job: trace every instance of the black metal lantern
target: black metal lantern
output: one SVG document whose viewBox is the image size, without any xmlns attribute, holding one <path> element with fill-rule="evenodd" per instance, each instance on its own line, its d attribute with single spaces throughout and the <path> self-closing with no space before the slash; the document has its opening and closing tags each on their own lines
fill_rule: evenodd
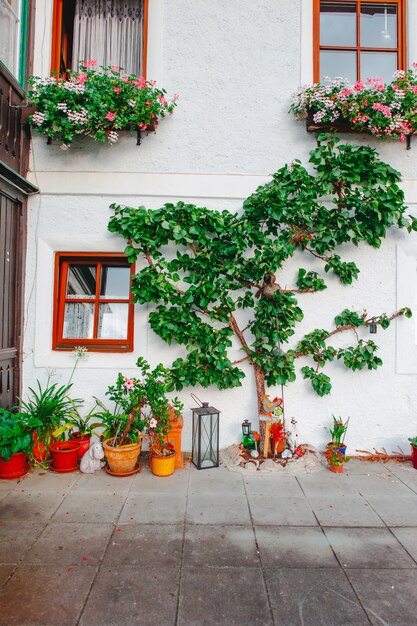
<svg viewBox="0 0 417 626">
<path fill-rule="evenodd" d="M 242 424 L 242 430 L 243 436 L 249 436 L 251 433 L 251 422 L 248 420 L 246 418 Z"/>
<path fill-rule="evenodd" d="M 192 409 L 193 417 L 192 456 L 192 463 L 199 469 L 207 469 L 219 466 L 219 418 L 220 412 L 215 408 L 209 406 L 208 402 L 203 402 L 201 407 Z"/>
</svg>

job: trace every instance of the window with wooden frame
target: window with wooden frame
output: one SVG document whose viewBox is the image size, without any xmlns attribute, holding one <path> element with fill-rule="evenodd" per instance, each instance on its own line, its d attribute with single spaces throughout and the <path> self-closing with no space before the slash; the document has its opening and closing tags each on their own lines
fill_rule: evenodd
<svg viewBox="0 0 417 626">
<path fill-rule="evenodd" d="M 82 345 L 93 351 L 125 352 L 133 350 L 133 318 L 134 312 L 133 297 L 130 288 L 134 265 L 129 263 L 123 255 L 117 254 L 69 253 L 57 253 L 55 269 L 55 297 L 53 350 L 72 350 L 76 346 Z"/>
<path fill-rule="evenodd" d="M 54 0 L 51 66 L 51 72 L 63 74 L 69 69 L 76 71 L 81 61 L 94 59 L 98 66 L 119 66 L 128 74 L 132 73 L 146 77 L 147 26 L 148 20 L 148 0 Z"/>
<path fill-rule="evenodd" d="M 385 82 L 391 82 L 394 70 L 405 69 L 406 62 L 405 39 L 405 19 L 406 13 L 405 0 L 393 0 L 389 2 L 353 0 L 314 0 L 314 10 L 313 36 L 314 44 L 314 81 L 321 81 L 326 77 L 340 77 L 349 79 L 352 83 L 369 78 L 379 77 Z"/>
</svg>

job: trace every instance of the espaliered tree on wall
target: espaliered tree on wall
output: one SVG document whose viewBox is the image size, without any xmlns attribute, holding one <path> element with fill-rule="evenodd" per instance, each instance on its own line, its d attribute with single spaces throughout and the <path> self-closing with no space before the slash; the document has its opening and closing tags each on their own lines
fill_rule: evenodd
<svg viewBox="0 0 417 626">
<path fill-rule="evenodd" d="M 337 138 L 320 136 L 317 147 L 310 153 L 310 170 L 297 161 L 278 170 L 270 183 L 260 187 L 244 202 L 242 214 L 210 210 L 181 202 L 153 210 L 112 205 L 114 212 L 108 229 L 123 236 L 128 242 L 125 252 L 131 262 L 143 257 L 147 264 L 134 276 L 132 289 L 136 303 L 154 303 L 156 309 L 149 314 L 150 327 L 165 341 L 186 346 L 187 355 L 176 359 L 171 366 L 173 385 L 177 390 L 200 383 L 204 388 L 213 383 L 220 389 L 240 386 L 245 375 L 239 365 L 246 361 L 252 366 L 260 409 L 267 386 L 291 383 L 296 377 L 295 365 L 298 358 L 307 361 L 301 370 L 305 379 L 309 379 L 315 392 L 321 396 L 331 391 L 330 377 L 321 370 L 330 362 L 339 359 L 351 370 L 375 369 L 382 364 L 374 341 L 362 338 L 360 330 L 375 324 L 386 329 L 394 318 L 403 315 L 410 318 L 411 312 L 407 307 L 390 314 L 380 313 L 367 317 L 365 313 L 343 310 L 335 319 L 335 327 L 331 329 L 315 328 L 296 342 L 290 343 L 297 325 L 304 317 L 299 301 L 327 288 L 324 274 L 331 271 L 343 284 L 348 285 L 358 278 L 359 269 L 354 262 L 342 259 L 339 253 L 345 244 L 365 244 L 378 249 L 392 226 L 417 231 L 417 219 L 406 215 L 403 193 L 398 185 L 400 174 L 378 158 L 376 151 L 367 146 L 339 145 Z M 300 267 L 293 288 L 281 288 L 280 271 L 298 250 L 322 263 L 323 274 Z M 344 333 L 354 344 L 338 349 L 332 346 L 332 337 Z M 229 354 L 234 336 L 242 351 L 242 357 L 232 361 Z"/>
</svg>

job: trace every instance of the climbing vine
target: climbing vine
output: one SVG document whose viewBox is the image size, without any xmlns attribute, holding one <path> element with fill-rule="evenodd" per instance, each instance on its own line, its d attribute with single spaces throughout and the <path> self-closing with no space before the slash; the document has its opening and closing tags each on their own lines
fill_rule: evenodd
<svg viewBox="0 0 417 626">
<path fill-rule="evenodd" d="M 386 330 L 395 317 L 412 315 L 407 307 L 390 314 L 380 313 L 372 316 L 346 309 L 336 316 L 334 328 L 313 330 L 292 343 L 297 324 L 303 319 L 302 300 L 326 289 L 326 273 L 333 273 L 343 285 L 351 285 L 361 271 L 354 262 L 340 257 L 344 246 L 365 244 L 378 249 L 392 226 L 416 232 L 417 218 L 407 216 L 398 172 L 379 159 L 375 150 L 366 146 L 340 145 L 335 137 L 321 135 L 316 148 L 310 153 L 309 168 L 296 161 L 279 169 L 268 183 L 258 188 L 244 203 L 241 214 L 213 210 L 179 202 L 155 210 L 114 205 L 109 230 L 122 236 L 127 242 L 125 253 L 131 263 L 142 257 L 146 264 L 133 278 L 132 289 L 136 303 L 155 303 L 148 320 L 154 332 L 169 344 L 175 343 L 186 347 L 186 356 L 179 357 L 171 365 L 173 385 L 177 390 L 198 384 L 204 387 L 214 384 L 221 389 L 240 386 L 245 375 L 240 365 L 247 360 L 254 370 L 259 407 L 267 386 L 292 383 L 296 378 L 296 360 L 307 360 L 300 372 L 320 397 L 331 392 L 331 379 L 323 370 L 331 361 L 339 360 L 350 370 L 375 369 L 382 364 L 375 341 L 364 339 L 359 333 L 373 324 Z M 298 250 L 318 263 L 317 272 L 299 267 L 293 288 L 283 288 L 280 283 L 280 271 Z M 354 341 L 352 345 L 337 349 L 331 345 L 333 337 L 342 333 Z M 233 361 L 230 355 L 233 340 L 238 342 L 242 355 Z"/>
</svg>

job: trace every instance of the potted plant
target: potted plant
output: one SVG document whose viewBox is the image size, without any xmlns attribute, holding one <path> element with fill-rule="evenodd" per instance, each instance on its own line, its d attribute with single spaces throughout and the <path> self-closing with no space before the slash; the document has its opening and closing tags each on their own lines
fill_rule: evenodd
<svg viewBox="0 0 417 626">
<path fill-rule="evenodd" d="M 97 400 L 91 410 L 83 418 L 76 403 L 70 398 L 69 399 L 73 408 L 67 420 L 63 424 L 53 431 L 53 437 L 58 438 L 65 433 L 69 431 L 69 437 L 80 444 L 78 455 L 78 459 L 80 460 L 88 449 L 90 445 L 91 437 L 95 429 L 101 426 L 102 422 L 97 422 L 91 423 L 91 420 L 102 414 L 96 410 L 99 406 Z"/>
<path fill-rule="evenodd" d="M 35 108 L 35 112 L 28 118 L 35 131 L 47 136 L 49 140 L 55 139 L 63 142 L 61 148 L 67 149 L 76 136 L 87 136 L 95 141 L 113 143 L 117 142 L 119 130 L 156 130 L 158 118 L 172 113 L 176 105 L 177 94 L 168 102 L 165 90 L 156 87 L 155 82 L 132 74 L 126 75 L 121 68 L 114 66 L 102 67 L 97 70 L 95 60 L 81 61 L 78 72 L 68 72 L 68 79 L 58 76 L 43 78 L 34 76 L 29 78 L 30 89 L 27 95 L 28 100 Z"/>
<path fill-rule="evenodd" d="M 348 457 L 339 450 L 337 448 L 327 447 L 324 453 L 327 461 L 329 465 L 331 471 L 335 473 L 343 473 L 343 465 L 350 460 Z"/>
<path fill-rule="evenodd" d="M 344 456 L 346 451 L 346 446 L 344 443 L 344 441 L 348 426 L 350 417 L 344 423 L 341 417 L 337 418 L 332 414 L 333 422 L 333 428 L 327 429 L 331 437 L 331 442 L 327 443 L 327 448 L 332 448 L 338 450 Z"/>
<path fill-rule="evenodd" d="M 167 452 L 169 446 L 165 444 L 165 439 L 170 429 L 170 408 L 166 394 L 166 390 L 170 381 L 168 370 L 159 364 L 153 370 L 144 358 L 140 357 L 136 362 L 141 374 L 137 377 L 127 377 L 119 373 L 116 384 L 110 387 L 106 394 L 116 404 L 113 414 L 106 409 L 101 417 L 104 428 L 104 438 L 103 446 L 109 466 L 111 472 L 120 475 L 135 471 L 135 467 L 141 448 L 141 442 L 146 432 L 151 453 L 153 448 L 155 455 L 166 456 L 172 456 L 175 464 L 175 455 Z M 171 404 L 175 414 L 179 415 L 182 406 L 176 397 Z M 128 456 L 126 463 L 120 464 L 124 456 Z"/>
<path fill-rule="evenodd" d="M 417 469 L 417 437 L 407 439 L 410 441 L 412 454 L 411 455 L 412 464 L 415 469 Z"/>
<path fill-rule="evenodd" d="M 36 418 L 8 411 L 0 408 L 0 479 L 8 479 L 19 478 L 28 472 L 27 454 L 31 451 L 32 443 L 32 432 L 39 424 Z"/>
<path fill-rule="evenodd" d="M 33 434 L 33 445 L 31 455 L 32 461 L 36 464 L 44 465 L 49 455 L 50 446 L 53 441 L 53 433 L 63 421 L 69 419 L 74 406 L 78 407 L 83 402 L 79 399 L 70 400 L 68 394 L 73 384 L 64 385 L 60 386 L 56 383 L 49 385 L 49 379 L 44 389 L 37 380 L 37 389 L 29 388 L 29 397 L 26 401 L 21 399 L 21 413 L 27 417 L 36 419 L 38 424 Z"/>
<path fill-rule="evenodd" d="M 80 445 L 78 441 L 70 441 L 54 441 L 50 447 L 50 451 L 52 458 L 52 463 L 48 469 L 61 473 L 72 472 L 78 469 L 78 465 Z"/>
</svg>

